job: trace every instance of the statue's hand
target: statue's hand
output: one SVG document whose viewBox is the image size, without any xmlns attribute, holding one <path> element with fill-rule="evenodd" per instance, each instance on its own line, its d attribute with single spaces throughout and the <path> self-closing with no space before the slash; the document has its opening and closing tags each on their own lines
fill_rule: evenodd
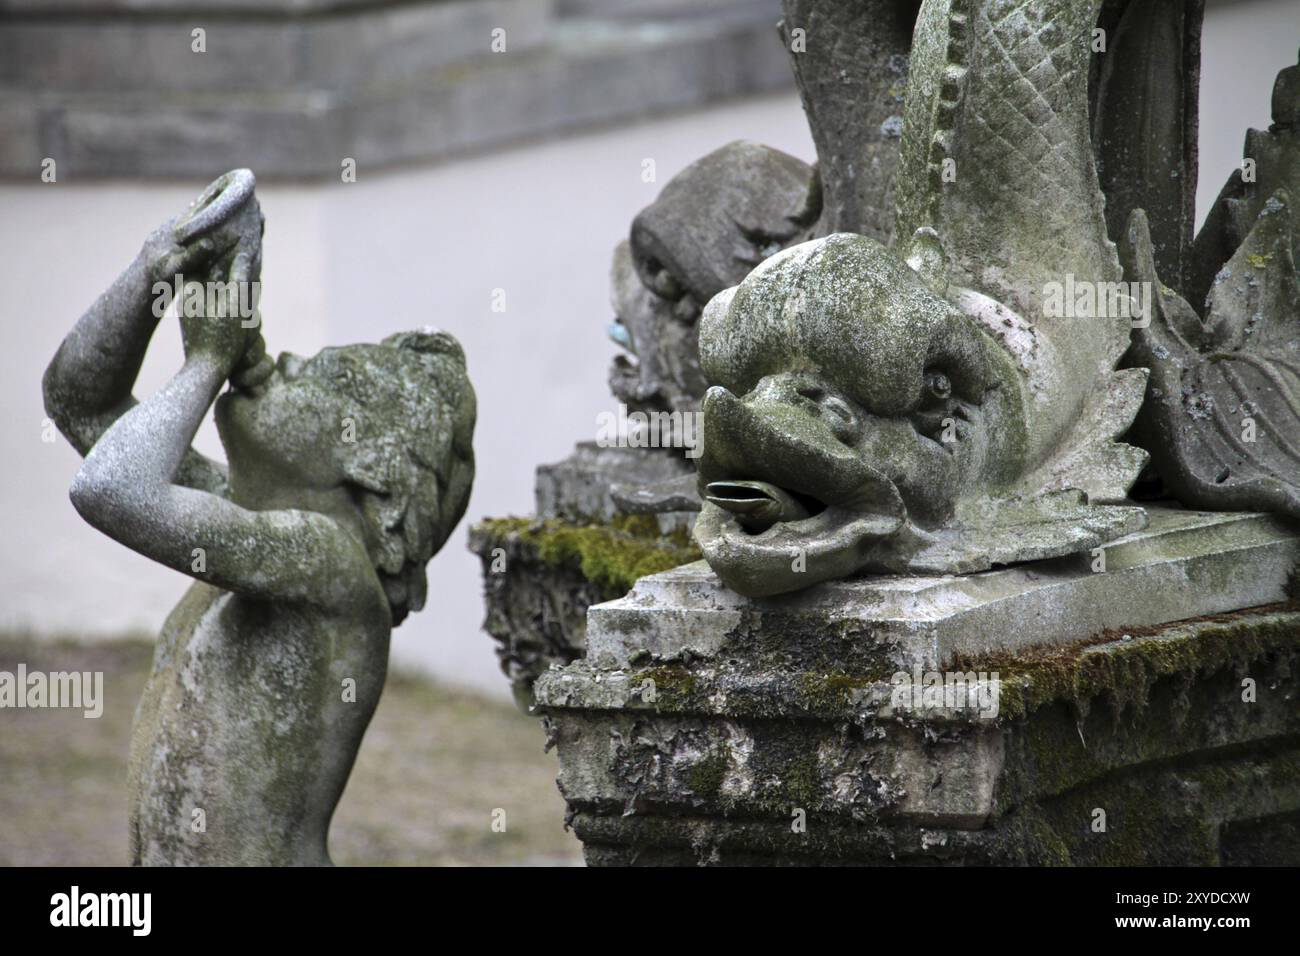
<svg viewBox="0 0 1300 956">
<path fill-rule="evenodd" d="M 249 299 L 253 270 L 249 254 L 240 250 L 230 262 L 228 274 L 223 277 L 221 265 L 211 268 L 208 274 L 209 282 L 222 284 L 216 293 L 220 298 L 206 304 L 200 315 L 190 315 L 188 309 L 181 309 L 182 342 L 187 359 L 199 355 L 211 358 L 228 371 L 235 369 L 250 351 L 255 351 L 260 340 L 260 322 L 244 317 L 249 302 L 253 302 L 253 317 L 257 316 L 255 299 Z"/>
<path fill-rule="evenodd" d="M 158 227 L 145 241 L 141 251 L 152 284 L 161 282 L 171 286 L 178 274 L 188 279 L 202 279 L 219 252 L 211 238 L 205 236 L 187 244 L 178 244 L 173 230 L 174 218 Z"/>
</svg>

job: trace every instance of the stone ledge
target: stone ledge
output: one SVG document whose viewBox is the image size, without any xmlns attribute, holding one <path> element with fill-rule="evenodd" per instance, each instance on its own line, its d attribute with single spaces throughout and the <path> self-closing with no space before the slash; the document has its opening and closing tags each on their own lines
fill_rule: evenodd
<svg viewBox="0 0 1300 956">
<path fill-rule="evenodd" d="M 181 94 L 266 96 L 289 91 L 353 95 L 453 66 L 518 56 L 544 46 L 554 29 L 548 9 L 534 0 L 450 0 L 444 3 L 366 5 L 365 13 L 267 20 L 243 16 L 238 9 L 216 5 L 171 16 L 121 19 L 108 15 L 71 18 L 22 18 L 0 22 L 0 86 L 40 95 L 143 94 L 156 108 L 183 105 Z M 488 48 L 494 27 L 506 28 L 510 53 L 494 56 Z M 197 26 L 206 29 L 206 53 L 192 53 L 190 31 Z M 219 12 L 230 18 L 208 19 Z"/>
<path fill-rule="evenodd" d="M 294 17 L 355 11 L 364 11 L 403 6 L 452 6 L 465 0 L 343 0 L 0 0 L 0 15 L 31 17 L 90 15 L 117 18 L 217 15 L 226 16 Z"/>
<path fill-rule="evenodd" d="M 959 657 L 976 657 L 1027 648 L 1047 640 L 1066 645 L 1112 629 L 1145 627 L 1281 602 L 1288 598 L 1288 581 L 1300 559 L 1300 533 L 1293 522 L 1265 515 L 1207 513 L 1149 507 L 1149 527 L 1106 546 L 1106 573 L 1092 573 L 1089 554 L 961 576 L 881 576 L 826 583 L 801 592 L 767 599 L 746 599 L 725 588 L 702 562 L 641 579 L 626 597 L 591 608 L 587 627 L 588 658 L 600 667 L 625 666 L 634 659 L 743 658 L 750 666 L 832 670 L 865 675 L 913 669 L 941 670 Z"/>
</svg>

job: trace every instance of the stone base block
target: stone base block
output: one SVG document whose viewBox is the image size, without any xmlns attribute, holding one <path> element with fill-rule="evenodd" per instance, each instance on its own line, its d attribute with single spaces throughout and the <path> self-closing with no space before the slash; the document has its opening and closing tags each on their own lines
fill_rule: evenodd
<svg viewBox="0 0 1300 956">
<path fill-rule="evenodd" d="M 702 561 L 642 580 L 626 598 L 593 608 L 589 622 L 589 657 L 603 665 L 627 664 L 636 653 L 666 659 L 684 656 L 741 658 L 750 666 L 846 669 L 857 673 L 892 672 L 898 669 L 941 669 L 955 657 L 1007 652 L 1049 641 L 1061 645 L 1112 629 L 1137 628 L 1283 601 L 1300 555 L 1296 523 L 1267 515 L 1210 513 L 1151 507 L 1148 528 L 1107 545 L 1104 550 L 961 576 L 875 576 L 832 582 L 776 598 L 748 599 L 728 590 Z"/>
<path fill-rule="evenodd" d="M 535 683 L 536 701 L 560 755 L 560 785 L 589 863 L 742 863 L 1253 864 L 1300 861 L 1300 620 L 1293 576 L 1300 537 L 1287 522 L 1255 516 L 1155 512 L 1150 528 L 1110 547 L 1104 575 L 1084 563 L 1048 562 L 962 578 L 870 579 L 825 585 L 803 594 L 753 602 L 728 594 L 698 565 L 642 579 L 628 596 L 588 612 L 588 658 L 547 671 Z"/>
</svg>

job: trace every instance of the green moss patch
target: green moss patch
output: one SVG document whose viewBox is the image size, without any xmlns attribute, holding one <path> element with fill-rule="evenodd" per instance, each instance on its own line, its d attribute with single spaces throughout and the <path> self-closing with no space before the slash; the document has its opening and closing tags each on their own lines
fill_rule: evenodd
<svg viewBox="0 0 1300 956">
<path fill-rule="evenodd" d="M 1001 680 L 1001 717 L 1017 718 L 1053 701 L 1084 702 L 1106 693 L 1120 706 L 1142 706 L 1152 684 L 1160 677 L 1175 674 L 1206 674 L 1227 668 L 1245 669 L 1251 662 L 1278 649 L 1300 647 L 1300 614 L 1279 609 L 1275 612 L 1226 615 L 1152 628 L 1133 628 L 1121 634 L 1109 630 L 1092 640 L 1061 647 L 1048 646 L 1004 655 L 958 660 L 955 669 L 997 671 Z"/>
<path fill-rule="evenodd" d="M 626 593 L 639 578 L 698 560 L 702 557 L 684 528 L 667 535 L 662 535 L 654 516 L 620 516 L 605 524 L 578 525 L 558 519 L 503 518 L 486 520 L 475 526 L 474 532 L 495 540 L 515 539 L 543 564 L 576 570 L 599 590 L 605 599 L 613 599 Z"/>
</svg>

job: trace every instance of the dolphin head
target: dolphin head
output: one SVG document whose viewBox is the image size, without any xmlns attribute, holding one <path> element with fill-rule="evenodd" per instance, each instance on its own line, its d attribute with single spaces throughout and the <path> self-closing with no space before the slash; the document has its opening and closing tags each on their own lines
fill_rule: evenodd
<svg viewBox="0 0 1300 956">
<path fill-rule="evenodd" d="M 1013 480 L 1023 459 L 1025 427 L 1016 386 L 1017 370 L 1003 349 L 976 323 L 942 298 L 892 252 L 866 236 L 838 234 L 789 248 L 761 264 L 741 284 L 712 298 L 700 326 L 701 362 L 710 387 L 705 396 L 703 450 L 697 463 L 704 506 L 695 533 L 707 561 L 731 589 L 752 596 L 785 592 L 864 569 L 894 571 L 929 540 L 929 533 L 952 521 L 962 502 Z"/>
<path fill-rule="evenodd" d="M 632 407 L 647 410 L 696 410 L 705 387 L 698 363 L 698 325 L 703 305 L 719 292 L 741 281 L 763 258 L 806 237 L 821 208 L 813 169 L 794 157 L 755 143 L 737 140 L 688 165 L 667 183 L 658 198 L 634 218 L 628 239 L 616 249 L 612 273 L 614 317 L 609 334 L 628 354 L 617 356 L 609 380 L 615 396 Z"/>
</svg>

